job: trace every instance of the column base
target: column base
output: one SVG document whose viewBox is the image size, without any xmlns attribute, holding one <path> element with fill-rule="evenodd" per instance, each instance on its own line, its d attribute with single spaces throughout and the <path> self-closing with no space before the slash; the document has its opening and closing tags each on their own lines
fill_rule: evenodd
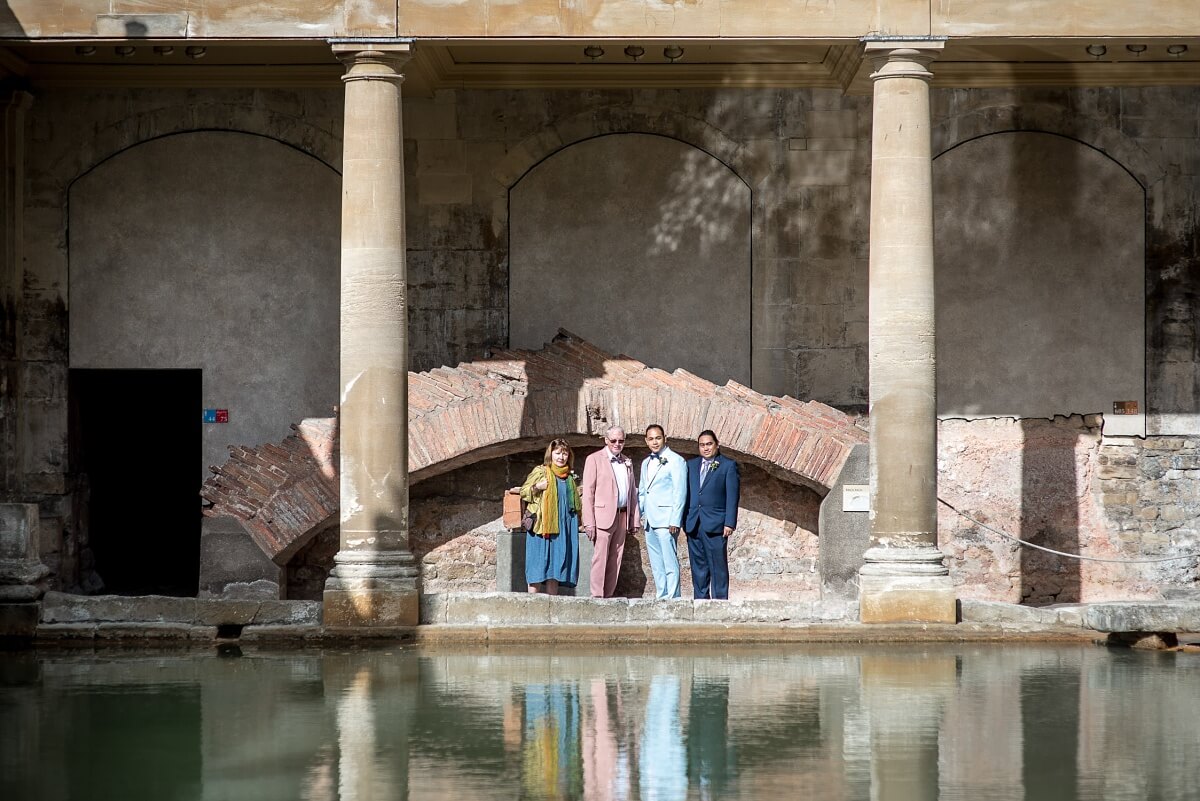
<svg viewBox="0 0 1200 801">
<path fill-rule="evenodd" d="M 953 624 L 957 622 L 956 594 L 949 576 L 935 577 L 871 576 L 861 575 L 860 580 L 860 622 L 865 623 L 932 623 Z"/>
<path fill-rule="evenodd" d="M 323 595 L 323 622 L 326 627 L 345 628 L 372 628 L 416 626 L 419 622 L 419 599 L 418 572 L 412 554 L 401 551 L 372 552 L 342 550 L 335 557 L 335 567 L 326 583 Z"/>
<path fill-rule="evenodd" d="M 871 548 L 864 555 L 866 562 L 859 574 L 860 622 L 865 623 L 930 623 L 957 624 L 957 597 L 948 571 L 943 564 L 944 556 L 935 546 L 913 548 Z"/>
<path fill-rule="evenodd" d="M 347 581 L 331 578 L 327 583 L 323 595 L 323 623 L 326 627 L 341 628 L 371 628 L 416 626 L 419 622 L 419 591 L 415 582 L 402 580 L 357 580 Z"/>
</svg>

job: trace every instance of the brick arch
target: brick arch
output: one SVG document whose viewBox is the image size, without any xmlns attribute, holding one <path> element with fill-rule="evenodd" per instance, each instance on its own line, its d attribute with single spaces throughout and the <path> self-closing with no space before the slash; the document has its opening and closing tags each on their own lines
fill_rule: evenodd
<svg viewBox="0 0 1200 801">
<path fill-rule="evenodd" d="M 751 158 L 745 145 L 731 138 L 718 128 L 702 120 L 670 110 L 643 106 L 611 107 L 590 110 L 565 118 L 528 137 L 509 150 L 505 157 L 493 168 L 492 175 L 502 185 L 510 189 L 532 168 L 553 154 L 570 146 L 593 138 L 616 134 L 639 133 L 673 138 L 706 152 L 727 166 L 746 183 L 754 187 L 765 175 L 754 169 L 759 162 Z"/>
<path fill-rule="evenodd" d="M 612 424 L 637 433 L 656 421 L 681 440 L 691 440 L 703 429 L 714 429 L 726 451 L 788 482 L 808 487 L 825 496 L 838 477 L 854 446 L 867 442 L 867 434 L 851 417 L 821 403 L 762 395 L 733 381 L 721 387 L 679 369 L 669 374 L 625 356 L 610 354 L 563 330 L 540 351 L 497 351 L 484 360 L 409 375 L 409 472 L 413 483 L 485 460 L 540 448 L 551 438 L 565 435 L 581 444 L 591 442 Z M 299 425 L 281 445 L 231 446 L 229 461 L 213 470 L 201 493 L 210 505 L 205 515 L 237 517 L 258 545 L 275 561 L 282 565 L 315 534 L 337 521 L 336 421 L 310 420 Z"/>
</svg>

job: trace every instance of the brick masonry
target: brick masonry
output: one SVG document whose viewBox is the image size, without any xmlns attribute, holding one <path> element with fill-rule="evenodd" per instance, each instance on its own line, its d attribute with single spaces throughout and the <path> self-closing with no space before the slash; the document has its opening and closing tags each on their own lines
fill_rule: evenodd
<svg viewBox="0 0 1200 801">
<path fill-rule="evenodd" d="M 409 471 L 414 484 L 496 455 L 529 450 L 529 445 L 567 434 L 586 442 L 614 424 L 636 433 L 655 421 L 688 442 L 704 429 L 714 429 L 726 450 L 778 480 L 824 493 L 840 472 L 853 446 L 866 441 L 866 433 L 852 417 L 819 403 L 766 397 L 732 381 L 721 388 L 681 370 L 668 374 L 626 357 L 617 358 L 564 331 L 541 351 L 498 351 L 491 359 L 409 375 Z M 282 566 L 318 532 L 335 523 L 337 510 L 336 425 L 334 420 L 305 420 L 281 445 L 231 446 L 229 458 L 204 485 L 205 515 L 236 517 L 263 551 Z M 801 549 L 773 559 L 758 551 L 744 554 L 755 576 L 777 574 L 783 569 L 778 559 L 811 561 L 816 556 Z M 478 564 L 489 547 L 494 567 L 494 545 L 479 541 L 466 564 Z M 502 485 L 487 492 L 487 514 L 495 517 Z M 456 580 L 465 578 L 466 568 L 446 565 L 438 569 Z M 471 536 L 472 526 L 455 526 L 456 535 Z M 414 532 L 421 530 L 419 514 L 413 513 Z M 453 510 L 469 518 L 479 509 Z"/>
</svg>

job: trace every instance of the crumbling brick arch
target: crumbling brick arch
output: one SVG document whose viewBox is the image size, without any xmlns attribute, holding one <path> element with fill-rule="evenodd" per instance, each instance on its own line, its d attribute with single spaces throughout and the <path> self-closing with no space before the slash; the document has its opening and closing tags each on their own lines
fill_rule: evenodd
<svg viewBox="0 0 1200 801">
<path fill-rule="evenodd" d="M 726 451 L 786 482 L 810 488 L 822 496 L 828 493 L 856 445 L 865 444 L 868 436 L 855 419 L 821 403 L 765 396 L 734 382 L 720 387 L 681 370 L 668 374 L 625 356 L 609 354 L 564 330 L 539 351 L 497 351 L 484 360 L 409 375 L 409 472 L 413 483 L 492 458 L 529 451 L 551 438 L 564 435 L 590 442 L 612 424 L 637 432 L 656 422 L 678 437 L 689 440 L 706 428 L 716 431 Z M 236 517 L 265 554 L 281 566 L 318 533 L 336 523 L 338 509 L 336 421 L 307 420 L 279 445 L 231 446 L 229 461 L 214 470 L 202 491 L 207 515 Z"/>
</svg>

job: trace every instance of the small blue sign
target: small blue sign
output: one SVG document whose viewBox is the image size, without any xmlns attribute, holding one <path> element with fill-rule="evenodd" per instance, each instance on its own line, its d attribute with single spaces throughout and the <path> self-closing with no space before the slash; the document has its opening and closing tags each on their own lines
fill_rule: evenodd
<svg viewBox="0 0 1200 801">
<path fill-rule="evenodd" d="M 217 423 L 217 409 L 213 408 L 211 409 L 203 409 L 203 423 Z"/>
</svg>

